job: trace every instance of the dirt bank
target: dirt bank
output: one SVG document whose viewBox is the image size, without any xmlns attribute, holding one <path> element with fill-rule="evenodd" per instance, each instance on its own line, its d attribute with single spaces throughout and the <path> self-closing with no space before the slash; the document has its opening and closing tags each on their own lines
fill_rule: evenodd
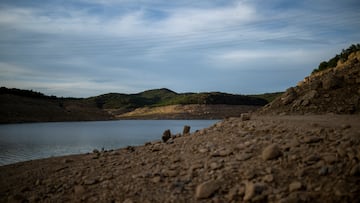
<svg viewBox="0 0 360 203">
<path fill-rule="evenodd" d="M 318 116 L 253 116 L 249 121 L 244 121 L 240 118 L 231 118 L 218 123 L 211 127 L 192 134 L 172 139 L 164 143 L 149 143 L 143 146 L 127 148 L 109 152 L 103 152 L 31 161 L 0 167 L 0 202 L 14 201 L 19 202 L 128 202 L 241 202 L 245 201 L 260 202 L 360 202 L 360 184 L 360 115 L 320 115 Z"/>
<path fill-rule="evenodd" d="M 241 113 L 245 113 L 250 111 L 254 111 L 262 107 L 261 106 L 239 105 L 205 105 L 193 104 L 191 105 L 173 105 L 158 107 L 148 107 L 138 108 L 133 111 L 125 113 L 118 114 L 115 112 L 108 111 L 117 119 L 222 119 L 230 117 L 237 117 L 241 115 Z"/>
</svg>

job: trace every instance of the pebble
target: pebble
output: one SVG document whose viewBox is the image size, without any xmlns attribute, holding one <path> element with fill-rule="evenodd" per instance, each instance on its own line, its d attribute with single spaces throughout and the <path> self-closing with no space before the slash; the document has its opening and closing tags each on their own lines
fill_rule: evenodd
<svg viewBox="0 0 360 203">
<path fill-rule="evenodd" d="M 216 162 L 212 162 L 211 164 L 210 162 L 210 168 L 214 170 L 219 169 L 222 167 L 222 164 Z"/>
<path fill-rule="evenodd" d="M 360 176 L 360 164 L 355 164 L 357 165 L 353 166 L 350 172 L 350 175 L 353 176 Z"/>
<path fill-rule="evenodd" d="M 156 176 L 154 177 L 150 180 L 154 183 L 159 183 L 161 180 L 161 176 Z"/>
<path fill-rule="evenodd" d="M 240 117 L 241 121 L 245 121 L 250 120 L 250 114 L 248 113 L 242 113 Z"/>
<path fill-rule="evenodd" d="M 232 154 L 232 151 L 225 149 L 224 150 L 216 151 L 211 155 L 214 157 L 224 157 L 228 156 Z"/>
<path fill-rule="evenodd" d="M 262 159 L 265 160 L 270 160 L 274 159 L 282 155 L 280 148 L 275 144 L 272 144 L 268 146 L 263 150 L 262 155 Z"/>
<path fill-rule="evenodd" d="M 318 173 L 319 175 L 323 176 L 328 174 L 329 172 L 329 167 L 328 166 L 324 166 L 322 167 L 321 167 Z"/>
<path fill-rule="evenodd" d="M 75 186 L 74 187 L 74 193 L 77 195 L 83 195 L 81 194 L 85 193 L 85 188 L 81 185 L 77 185 Z"/>
<path fill-rule="evenodd" d="M 272 182 L 273 182 L 274 178 L 274 176 L 270 174 L 263 177 L 263 179 L 264 181 L 269 183 Z"/>
<path fill-rule="evenodd" d="M 124 200 L 123 203 L 135 203 L 129 198 L 128 198 Z"/>
<path fill-rule="evenodd" d="M 211 181 L 204 182 L 197 186 L 196 189 L 195 195 L 197 199 L 201 199 L 208 198 L 216 192 L 220 187 L 220 186 L 219 182 L 214 180 L 209 180 Z"/>
<path fill-rule="evenodd" d="M 262 192 L 265 188 L 265 186 L 261 184 L 255 184 L 252 182 L 247 181 L 245 185 L 245 194 L 243 199 L 244 201 L 248 201 L 260 194 L 262 193 Z"/>
<path fill-rule="evenodd" d="M 298 181 L 296 181 L 292 182 L 289 186 L 289 192 L 291 192 L 299 190 L 302 188 L 302 183 Z"/>
<path fill-rule="evenodd" d="M 236 160 L 241 161 L 245 161 L 253 157 L 252 156 L 250 153 L 240 153 L 242 154 L 238 154 L 235 156 Z"/>
<path fill-rule="evenodd" d="M 308 144 L 315 143 L 322 141 L 323 139 L 319 137 L 311 136 L 310 137 L 306 137 L 304 138 L 304 142 Z"/>
</svg>

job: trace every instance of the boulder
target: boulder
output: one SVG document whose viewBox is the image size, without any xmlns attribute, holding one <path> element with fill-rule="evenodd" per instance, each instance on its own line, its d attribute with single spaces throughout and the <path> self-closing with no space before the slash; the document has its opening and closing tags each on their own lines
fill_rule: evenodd
<svg viewBox="0 0 360 203">
<path fill-rule="evenodd" d="M 170 129 L 168 129 L 164 131 L 163 134 L 162 138 L 163 142 L 164 142 L 168 141 L 171 137 L 171 133 Z"/>
</svg>

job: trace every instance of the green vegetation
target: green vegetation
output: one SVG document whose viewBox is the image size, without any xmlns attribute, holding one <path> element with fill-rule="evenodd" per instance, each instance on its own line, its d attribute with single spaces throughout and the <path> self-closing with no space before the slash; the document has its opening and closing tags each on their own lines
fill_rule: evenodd
<svg viewBox="0 0 360 203">
<path fill-rule="evenodd" d="M 269 103 L 276 99 L 276 98 L 284 93 L 285 92 L 275 92 L 273 93 L 268 93 L 253 95 L 249 95 L 247 96 L 258 98 L 263 99 L 267 101 Z"/>
<path fill-rule="evenodd" d="M 35 98 L 54 98 L 45 95 L 39 92 L 35 92 L 31 90 L 24 90 L 13 88 L 10 89 L 5 87 L 1 87 L 0 90 L 0 95 L 8 94 L 20 96 Z"/>
<path fill-rule="evenodd" d="M 136 94 L 122 94 L 112 93 L 90 98 L 87 100 L 94 101 L 99 108 L 110 109 L 130 109 L 148 106 L 149 107 L 154 107 L 179 104 L 185 105 L 188 104 L 216 104 L 239 105 L 254 105 L 261 106 L 267 104 L 267 100 L 258 97 L 254 97 L 241 95 L 228 94 L 219 92 L 201 93 L 187 93 L 179 94 L 170 90 L 164 88 L 162 89 L 151 90 Z"/>
<path fill-rule="evenodd" d="M 354 52 L 359 51 L 360 51 L 360 44 L 355 44 L 357 45 L 352 44 L 350 47 L 345 50 L 343 49 L 341 53 L 336 55 L 336 56 L 332 58 L 328 61 L 324 61 L 320 63 L 317 69 L 314 69 L 312 73 L 314 73 L 322 71 L 327 69 L 336 67 L 339 60 L 340 60 L 343 62 L 347 60 L 349 55 Z"/>
<path fill-rule="evenodd" d="M 135 94 L 130 94 L 110 93 L 98 96 L 83 99 L 67 98 L 60 98 L 53 96 L 47 96 L 41 93 L 30 90 L 10 89 L 1 86 L 0 91 L 0 95 L 13 95 L 30 98 L 46 100 L 58 103 L 59 107 L 64 107 L 64 104 L 75 101 L 79 105 L 84 105 L 94 107 L 100 109 L 110 109 L 129 110 L 141 107 L 154 107 L 179 104 L 183 105 L 192 104 L 216 104 L 239 105 L 252 105 L 261 106 L 267 104 L 272 94 L 256 95 L 250 96 L 230 94 L 218 92 L 200 93 L 185 93 L 179 94 L 170 90 L 165 88 L 150 90 Z"/>
</svg>

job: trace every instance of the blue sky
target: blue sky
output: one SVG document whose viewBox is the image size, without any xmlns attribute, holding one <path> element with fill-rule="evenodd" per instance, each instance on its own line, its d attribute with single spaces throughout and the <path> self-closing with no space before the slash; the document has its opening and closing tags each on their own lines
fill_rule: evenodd
<svg viewBox="0 0 360 203">
<path fill-rule="evenodd" d="M 192 92 L 215 91 L 243 94 L 283 91 L 304 78 L 323 60 L 327 60 L 352 44 L 360 42 L 360 2 L 356 0 L 333 1 L 327 0 L 301 0 L 297 1 L 279 0 L 201 0 L 197 1 L 189 0 L 170 1 L 166 0 L 36 0 L 29 1 L 19 0 L 1 0 L 0 5 L 0 86 L 37 90 L 48 95 L 86 97 L 110 92 L 135 93 L 149 89 L 166 87 L 177 92 Z"/>
</svg>

